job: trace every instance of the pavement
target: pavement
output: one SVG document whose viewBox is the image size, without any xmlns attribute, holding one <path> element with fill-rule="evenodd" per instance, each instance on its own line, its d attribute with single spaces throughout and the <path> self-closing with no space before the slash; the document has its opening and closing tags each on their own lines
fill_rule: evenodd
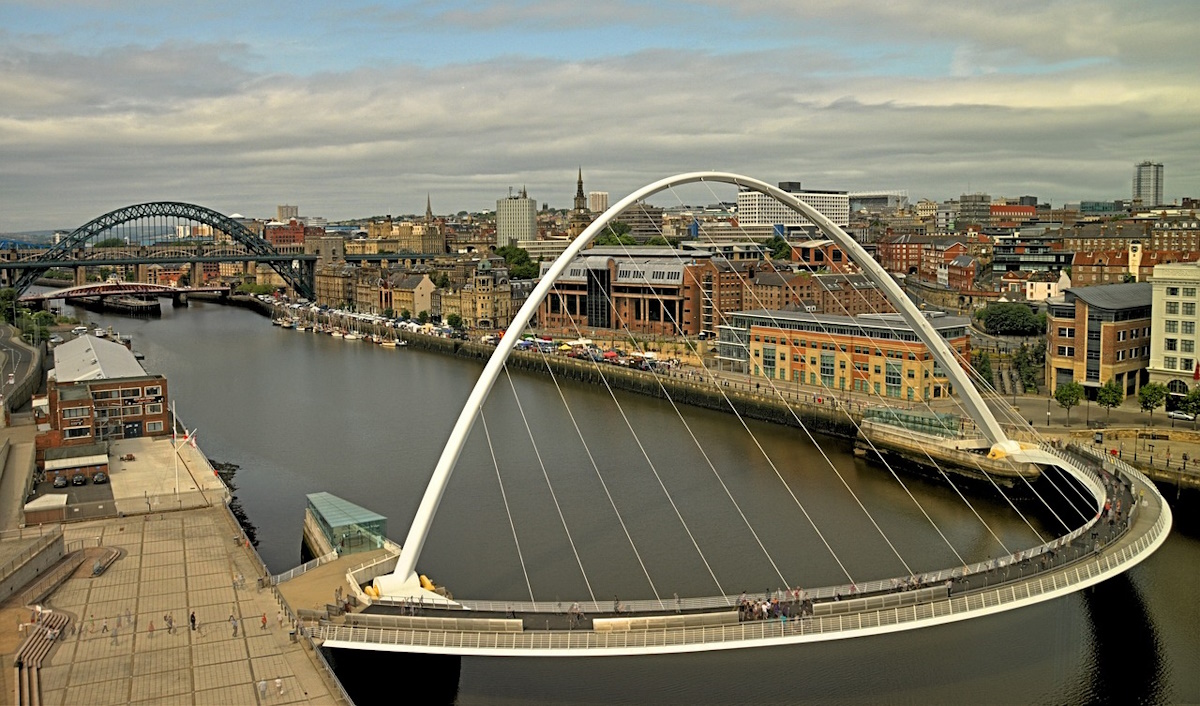
<svg viewBox="0 0 1200 706">
<path fill-rule="evenodd" d="M 66 632 L 44 663 L 40 673 L 43 704 L 232 704 L 343 703 L 336 686 L 322 673 L 305 641 L 292 642 L 288 620 L 279 621 L 280 605 L 271 589 L 256 588 L 262 565 L 243 541 L 231 515 L 221 507 L 70 524 L 65 529 L 65 538 L 119 549 L 122 555 L 101 576 L 92 578 L 88 562 L 49 597 L 44 606 L 73 615 L 74 630 Z M 169 632 L 163 616 L 172 614 L 176 630 Z M 198 629 L 189 629 L 188 616 L 194 611 Z M 264 698 L 256 687 L 265 679 L 268 687 Z M 242 586 L 234 586 L 238 574 L 246 578 Z M 283 693 L 274 685 L 279 678 Z M 236 635 L 231 618 L 237 621 Z"/>
</svg>

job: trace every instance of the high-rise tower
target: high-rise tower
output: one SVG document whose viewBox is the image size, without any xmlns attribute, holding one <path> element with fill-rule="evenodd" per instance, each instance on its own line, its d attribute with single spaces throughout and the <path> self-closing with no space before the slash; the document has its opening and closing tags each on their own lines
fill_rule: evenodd
<svg viewBox="0 0 1200 706">
<path fill-rule="evenodd" d="M 1147 207 L 1157 206 L 1163 204 L 1163 177 L 1164 165 L 1146 160 L 1135 166 L 1132 188 L 1132 200 L 1140 201 L 1142 206 Z"/>
</svg>

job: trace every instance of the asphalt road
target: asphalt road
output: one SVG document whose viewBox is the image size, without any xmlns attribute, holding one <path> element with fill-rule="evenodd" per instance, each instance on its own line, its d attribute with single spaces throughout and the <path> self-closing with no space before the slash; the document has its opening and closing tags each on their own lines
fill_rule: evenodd
<svg viewBox="0 0 1200 706">
<path fill-rule="evenodd" d="M 5 395 L 13 386 L 14 382 L 19 381 L 31 374 L 32 352 L 21 343 L 15 329 L 10 326 L 0 326 L 0 384 L 0 396 Z"/>
</svg>

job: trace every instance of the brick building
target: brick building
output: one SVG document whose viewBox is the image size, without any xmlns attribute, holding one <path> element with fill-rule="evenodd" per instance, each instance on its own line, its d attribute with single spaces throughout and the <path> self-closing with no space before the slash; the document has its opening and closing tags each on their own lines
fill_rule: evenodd
<svg viewBox="0 0 1200 706">
<path fill-rule="evenodd" d="M 1074 381 L 1083 384 L 1090 399 L 1095 397 L 1095 389 L 1114 378 L 1127 395 L 1134 395 L 1148 380 L 1151 340 L 1152 289 L 1150 283 L 1124 283 L 1106 285 L 1068 288 L 1062 295 L 1048 299 L 1048 323 L 1046 361 L 1046 384 L 1052 393 L 1059 385 Z"/>
</svg>

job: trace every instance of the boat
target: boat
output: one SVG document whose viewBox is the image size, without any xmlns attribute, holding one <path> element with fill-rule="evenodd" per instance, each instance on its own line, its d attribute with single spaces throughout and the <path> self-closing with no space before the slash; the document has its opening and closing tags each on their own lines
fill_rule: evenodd
<svg viewBox="0 0 1200 706">
<path fill-rule="evenodd" d="M 380 345 L 385 348 L 397 348 L 397 342 L 393 339 L 384 339 Z"/>
</svg>

